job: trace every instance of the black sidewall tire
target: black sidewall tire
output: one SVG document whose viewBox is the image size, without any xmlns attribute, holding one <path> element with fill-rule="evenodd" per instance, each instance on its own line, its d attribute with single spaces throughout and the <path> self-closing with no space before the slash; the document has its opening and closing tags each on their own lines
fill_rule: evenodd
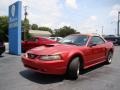
<svg viewBox="0 0 120 90">
<path fill-rule="evenodd" d="M 69 78 L 69 79 L 76 80 L 77 79 L 79 75 L 78 70 L 80 70 L 80 66 L 79 57 L 77 57 L 73 59 L 72 60 L 69 65 L 67 72 L 67 74 Z"/>
<path fill-rule="evenodd" d="M 111 64 L 112 63 L 112 59 L 113 53 L 111 52 L 109 52 L 107 56 L 106 64 Z M 111 62 L 110 60 L 111 58 Z"/>
</svg>

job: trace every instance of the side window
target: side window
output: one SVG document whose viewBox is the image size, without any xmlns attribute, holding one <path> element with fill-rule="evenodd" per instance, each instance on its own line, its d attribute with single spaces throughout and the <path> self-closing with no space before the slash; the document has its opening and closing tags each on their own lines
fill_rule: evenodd
<svg viewBox="0 0 120 90">
<path fill-rule="evenodd" d="M 61 40 L 59 39 L 61 38 L 57 38 L 57 41 Z"/>
<path fill-rule="evenodd" d="M 93 38 L 92 36 L 91 43 L 99 45 L 100 44 L 106 43 L 105 42 L 102 38 L 98 36 L 94 36 Z"/>
</svg>

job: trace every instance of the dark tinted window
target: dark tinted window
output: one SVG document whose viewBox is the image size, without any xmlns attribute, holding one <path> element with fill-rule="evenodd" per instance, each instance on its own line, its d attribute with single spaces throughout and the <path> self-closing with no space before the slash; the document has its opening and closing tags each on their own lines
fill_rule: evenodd
<svg viewBox="0 0 120 90">
<path fill-rule="evenodd" d="M 49 39 L 55 40 L 55 37 L 50 37 Z"/>
</svg>

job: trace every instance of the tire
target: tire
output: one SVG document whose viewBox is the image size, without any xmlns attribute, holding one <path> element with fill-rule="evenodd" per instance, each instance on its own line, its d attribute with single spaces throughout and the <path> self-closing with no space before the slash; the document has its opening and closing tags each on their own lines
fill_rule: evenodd
<svg viewBox="0 0 120 90">
<path fill-rule="evenodd" d="M 120 45 L 120 43 L 117 44 Z"/>
<path fill-rule="evenodd" d="M 0 57 L 2 55 L 3 51 L 1 49 L 0 52 Z"/>
<path fill-rule="evenodd" d="M 67 74 L 68 78 L 74 80 L 76 80 L 78 78 L 80 71 L 80 64 L 79 57 L 77 57 L 73 59 L 72 60 L 69 65 L 68 67 Z"/>
<path fill-rule="evenodd" d="M 107 64 L 111 64 L 112 60 L 113 53 L 110 51 L 107 56 L 106 63 Z"/>
</svg>

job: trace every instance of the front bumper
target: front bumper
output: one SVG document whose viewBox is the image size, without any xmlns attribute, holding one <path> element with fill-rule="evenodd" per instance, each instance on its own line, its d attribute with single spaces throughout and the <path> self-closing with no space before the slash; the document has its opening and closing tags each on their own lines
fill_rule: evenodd
<svg viewBox="0 0 120 90">
<path fill-rule="evenodd" d="M 22 56 L 22 61 L 25 67 L 26 67 L 37 72 L 43 73 L 46 74 L 51 74 L 60 75 L 65 74 L 67 66 L 66 68 L 66 66 L 64 60 L 58 60 L 50 61 L 46 61 L 35 59 L 31 59 L 23 57 Z"/>
</svg>

